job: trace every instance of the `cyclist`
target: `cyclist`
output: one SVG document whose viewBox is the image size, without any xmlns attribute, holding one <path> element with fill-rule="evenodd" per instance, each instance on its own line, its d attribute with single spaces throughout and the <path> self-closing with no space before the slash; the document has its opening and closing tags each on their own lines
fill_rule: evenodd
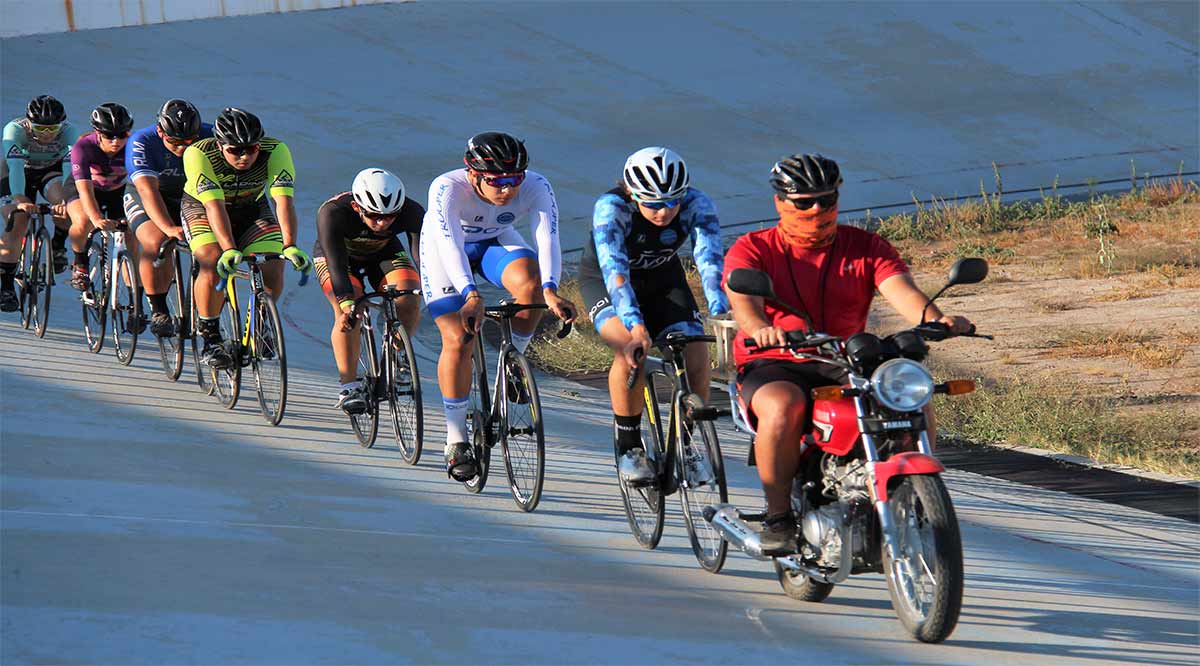
<svg viewBox="0 0 1200 666">
<path fill-rule="evenodd" d="M 66 120 L 66 112 L 61 102 L 50 95 L 42 95 L 30 100 L 24 117 L 15 119 L 5 125 L 2 140 L 4 158 L 0 163 L 0 224 L 4 224 L 13 210 L 18 209 L 22 212 L 15 216 L 13 229 L 0 237 L 0 311 L 15 311 L 19 305 L 14 289 L 13 279 L 29 215 L 36 212 L 35 200 L 39 193 L 54 206 L 55 231 L 51 245 L 55 272 L 64 271 L 69 260 L 65 246 L 70 226 L 63 203 L 63 163 L 79 136 L 78 128 Z"/>
<path fill-rule="evenodd" d="M 383 169 L 369 168 L 359 172 L 353 181 L 351 191 L 338 194 L 322 204 L 317 215 L 318 238 L 313 248 L 312 257 L 321 286 L 334 311 L 331 340 L 341 386 L 336 406 L 351 414 L 360 414 L 367 408 L 365 392 L 356 377 L 360 340 L 357 321 L 353 311 L 354 300 L 363 294 L 363 284 L 358 275 L 365 274 L 377 290 L 386 284 L 403 289 L 419 289 L 419 276 L 411 258 L 398 237 L 404 232 L 415 255 L 419 246 L 418 239 L 425 210 L 420 204 L 406 196 L 405 186 L 398 177 Z M 410 331 L 415 331 L 419 317 L 420 299 L 414 294 L 397 298 L 396 305 L 402 324 Z"/>
<path fill-rule="evenodd" d="M 664 147 L 646 147 L 626 159 L 621 184 L 601 196 L 594 206 L 592 242 L 586 243 L 580 266 L 581 290 L 597 332 L 615 353 L 608 378 L 620 475 L 629 483 L 643 483 L 653 478 L 640 435 L 643 378 L 631 389 L 626 386 L 631 369 L 641 364 L 637 353 L 645 354 L 654 339 L 671 332 L 702 336 L 704 331 L 700 313 L 678 253 L 683 244 L 690 238 L 710 314 L 719 315 L 729 312 L 729 302 L 721 289 L 722 255 L 719 222 L 715 206 L 705 193 L 691 186 L 686 164 L 678 154 Z M 703 401 L 708 399 L 710 368 L 708 345 L 700 342 L 689 344 L 685 352 L 685 363 L 691 385 Z"/>
<path fill-rule="evenodd" d="M 217 117 L 213 127 L 213 137 L 198 141 L 184 150 L 183 159 L 186 180 L 180 208 L 190 249 L 200 268 L 192 293 L 199 317 L 197 327 L 204 340 L 201 359 L 213 369 L 227 369 L 233 360 L 224 347 L 218 322 L 225 298 L 216 288 L 219 282 L 236 270 L 245 253 L 278 253 L 284 255 L 298 271 L 308 271 L 312 266 L 310 257 L 295 245 L 297 223 L 293 196 L 296 173 L 290 151 L 284 142 L 266 136 L 258 117 L 240 108 L 228 107 Z M 263 268 L 264 286 L 272 298 L 277 300 L 282 293 L 283 281 L 282 264 L 271 260 Z M 276 212 L 272 211 L 264 192 L 274 200 Z"/>
<path fill-rule="evenodd" d="M 892 246 L 879 235 L 837 222 L 840 170 L 836 162 L 820 155 L 798 154 L 776 162 L 770 174 L 780 221 L 776 226 L 742 235 L 724 257 L 726 275 L 737 267 L 764 271 L 772 278 L 779 300 L 807 314 L 818 331 L 847 338 L 865 329 L 869 309 L 876 289 L 904 318 L 918 324 L 928 300 L 913 281 L 903 260 Z M 734 346 L 741 400 L 748 408 L 749 423 L 756 428 L 755 451 L 758 471 L 766 494 L 768 515 L 761 538 L 764 554 L 783 554 L 794 551 L 795 523 L 790 506 L 791 485 L 799 464 L 801 433 L 808 417 L 809 392 L 815 387 L 840 384 L 845 376 L 827 364 L 798 361 L 787 350 L 777 350 L 750 355 L 743 341 L 752 337 L 760 346 L 784 345 L 786 331 L 807 328 L 802 320 L 756 297 L 729 292 L 733 315 L 740 327 Z M 969 331 L 971 323 L 963 317 L 945 316 L 934 304 L 926 312 L 958 333 Z"/>
<path fill-rule="evenodd" d="M 180 211 L 185 179 L 182 156 L 187 147 L 198 140 L 212 136 L 212 126 L 201 122 L 200 113 L 191 103 L 181 99 L 171 99 L 164 103 L 157 116 L 156 122 L 133 133 L 126 151 L 126 169 L 133 186 L 127 190 L 124 200 L 124 211 L 130 227 L 134 230 L 143 252 L 139 264 L 139 273 L 151 310 L 150 330 L 157 337 L 175 336 L 174 322 L 167 308 L 167 294 L 173 274 L 173 265 L 168 261 L 156 269 L 153 262 L 162 244 L 172 238 L 178 241 L 186 241 L 180 219 Z"/>
<path fill-rule="evenodd" d="M 71 221 L 70 239 L 74 255 L 72 286 L 81 291 L 90 290 L 88 236 L 95 227 L 110 232 L 124 216 L 123 198 L 127 175 L 125 167 L 125 148 L 134 121 L 132 116 L 124 106 L 113 102 L 107 102 L 95 108 L 91 115 L 92 131 L 82 136 L 71 149 L 71 177 L 66 184 L 64 196 Z M 137 238 L 130 236 L 127 241 L 129 251 L 135 259 L 138 255 Z M 132 322 L 135 332 L 140 332 L 141 322 Z"/>
<path fill-rule="evenodd" d="M 477 475 L 477 465 L 467 441 L 466 423 L 471 366 L 472 338 L 481 325 L 484 305 L 472 275 L 479 272 L 492 284 L 506 288 L 520 304 L 545 303 L 555 315 L 573 322 L 575 306 L 557 294 L 561 268 L 557 205 L 550 183 L 541 175 L 528 169 L 528 155 L 524 143 L 505 133 L 484 132 L 469 139 L 464 156 L 465 167 L 438 176 L 430 186 L 428 208 L 422 228 L 420 244 L 423 298 L 441 334 L 442 346 L 437 370 L 447 421 L 446 465 L 449 476 L 463 482 Z M 522 352 L 527 348 L 542 314 L 540 309 L 521 312 L 513 322 L 513 343 Z M 531 250 L 514 226 L 518 219 L 528 215 L 537 251 Z"/>
</svg>

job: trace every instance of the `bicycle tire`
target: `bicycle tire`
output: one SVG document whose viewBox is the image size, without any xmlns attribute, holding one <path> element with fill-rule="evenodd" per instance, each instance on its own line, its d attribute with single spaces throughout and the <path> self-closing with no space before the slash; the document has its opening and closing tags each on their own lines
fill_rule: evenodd
<svg viewBox="0 0 1200 666">
<path fill-rule="evenodd" d="M 201 360 L 203 342 L 198 330 L 199 315 L 195 298 L 191 297 L 189 301 L 188 310 L 188 331 L 198 386 L 208 397 L 214 395 L 217 379 L 217 372 Z M 190 292 L 194 297 L 194 289 L 195 275 L 188 281 L 191 286 Z"/>
<path fill-rule="evenodd" d="M 406 464 L 417 465 L 423 449 L 423 408 L 420 378 L 410 335 L 403 324 L 394 322 L 384 352 L 386 369 L 384 375 L 388 385 L 386 393 L 395 441 Z"/>
<path fill-rule="evenodd" d="M 173 250 L 170 255 L 173 262 L 172 280 L 166 294 L 167 310 L 175 328 L 175 335 L 167 337 L 156 337 L 164 373 L 169 380 L 176 381 L 181 376 L 184 355 L 183 350 L 184 302 L 182 277 L 178 261 L 178 252 Z"/>
<path fill-rule="evenodd" d="M 477 340 L 472 353 L 472 385 L 469 397 L 469 415 L 468 420 L 470 440 L 478 467 L 478 475 L 462 484 L 472 493 L 480 493 L 485 488 L 490 471 L 491 448 L 493 444 L 491 428 L 487 424 L 488 419 L 486 415 L 490 413 L 491 403 L 488 390 L 486 365 L 483 356 L 482 343 Z"/>
<path fill-rule="evenodd" d="M 36 278 L 37 263 L 34 237 L 27 232 L 22 241 L 20 254 L 17 264 L 17 273 L 14 277 L 14 283 L 17 291 L 19 316 L 22 327 L 27 330 L 32 326 L 37 295 Z"/>
<path fill-rule="evenodd" d="M 642 486 L 630 486 L 620 476 L 618 471 L 618 485 L 621 492 L 623 505 L 632 535 L 640 546 L 648 550 L 654 550 L 660 542 L 665 524 L 665 498 L 658 483 Z M 642 440 L 648 456 L 660 461 L 665 450 L 660 429 L 661 415 L 656 399 L 649 398 L 654 395 L 653 380 L 648 374 L 644 394 L 651 437 L 642 436 Z"/>
<path fill-rule="evenodd" d="M 31 295 L 33 303 L 31 318 L 35 334 L 39 338 L 43 338 L 47 331 L 54 271 L 52 247 L 48 234 L 43 230 L 39 230 L 35 242 L 38 249 L 35 255 L 40 257 L 35 263 L 40 267 L 32 279 L 34 290 Z"/>
<path fill-rule="evenodd" d="M 235 407 L 240 396 L 243 358 L 241 320 L 233 299 L 229 294 L 230 286 L 226 290 L 226 301 L 220 317 L 220 325 L 223 344 L 231 359 L 231 365 L 226 369 L 215 372 L 215 395 L 225 408 L 231 409 Z"/>
<path fill-rule="evenodd" d="M 680 502 L 690 543 L 697 560 L 706 571 L 717 574 L 723 566 L 728 552 L 728 543 L 721 535 L 704 517 L 704 510 L 706 506 L 727 503 L 728 493 L 722 456 L 716 431 L 712 421 L 693 421 L 683 416 L 691 410 L 702 408 L 704 404 L 696 394 L 688 394 L 680 399 L 675 408 L 680 416 L 679 433 L 677 437 L 676 466 Z M 693 485 L 687 467 L 687 448 L 698 445 L 704 448 L 698 450 L 698 463 L 707 465 L 711 478 L 707 483 Z"/>
<path fill-rule="evenodd" d="M 111 290 L 113 297 L 109 307 L 111 315 L 111 331 L 115 353 L 120 363 L 127 366 L 131 364 L 135 354 L 139 332 L 135 329 L 141 316 L 140 280 L 136 269 L 127 252 L 120 252 L 115 259 L 117 287 Z"/>
<path fill-rule="evenodd" d="M 260 409 L 264 418 L 273 426 L 280 424 L 286 410 L 287 394 L 287 369 L 286 346 L 281 321 L 275 301 L 264 291 L 257 299 L 254 326 L 254 333 L 250 348 L 243 351 L 250 355 Z"/>
<path fill-rule="evenodd" d="M 503 396 L 498 432 L 511 492 L 515 503 L 525 512 L 532 512 L 539 503 L 544 486 L 545 464 L 545 448 L 544 425 L 539 396 L 531 364 L 526 357 L 515 349 L 511 349 L 505 359 L 505 380 L 500 385 Z M 513 417 L 518 414 L 524 416 L 527 409 L 529 420 L 515 421 Z M 509 395 L 511 385 L 518 387 L 518 396 Z M 514 372 L 521 377 L 514 380 Z M 523 398 L 528 398 L 527 402 L 519 402 Z"/>
<path fill-rule="evenodd" d="M 103 347 L 108 313 L 107 302 L 109 294 L 109 277 L 106 238 L 101 234 L 92 237 L 91 246 L 84 249 L 93 260 L 89 270 L 91 302 L 82 301 L 85 340 L 91 353 L 99 353 Z"/>
<path fill-rule="evenodd" d="M 366 392 L 367 409 L 361 414 L 349 416 L 351 424 L 360 445 L 365 448 L 372 448 L 377 438 L 379 410 L 376 388 L 379 380 L 378 363 L 376 359 L 376 350 L 373 331 L 368 322 L 364 321 L 360 325 L 360 352 L 358 358 L 358 370 L 362 377 L 362 384 Z"/>
</svg>

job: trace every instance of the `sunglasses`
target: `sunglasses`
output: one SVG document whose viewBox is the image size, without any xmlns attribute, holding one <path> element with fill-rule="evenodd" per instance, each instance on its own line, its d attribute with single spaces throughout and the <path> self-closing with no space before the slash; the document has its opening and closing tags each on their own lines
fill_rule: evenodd
<svg viewBox="0 0 1200 666">
<path fill-rule="evenodd" d="M 111 141 L 128 138 L 130 134 L 129 132 L 119 133 L 115 134 L 106 132 L 98 132 L 102 137 L 106 139 Z"/>
<path fill-rule="evenodd" d="M 492 187 L 501 188 L 516 187 L 522 184 L 526 176 L 523 172 L 518 174 L 514 174 L 491 177 L 483 176 L 483 182 Z"/>
<path fill-rule="evenodd" d="M 838 202 L 839 194 L 836 190 L 832 192 L 818 197 L 808 198 L 787 198 L 786 200 L 799 210 L 807 210 L 818 204 L 825 209 L 832 207 Z"/>
<path fill-rule="evenodd" d="M 58 132 L 62 129 L 62 124 L 44 125 L 39 125 L 35 124 L 31 126 L 34 133 L 41 134 L 53 134 Z"/>
<path fill-rule="evenodd" d="M 376 222 L 393 219 L 398 215 L 395 213 L 375 213 L 364 210 L 361 210 L 362 215 L 371 220 Z"/>
<path fill-rule="evenodd" d="M 642 206 L 650 210 L 661 210 L 667 208 L 674 208 L 680 205 L 683 198 L 679 197 L 671 199 L 654 201 L 654 200 L 647 201 L 642 199 L 635 194 L 631 193 L 634 199 Z"/>
<path fill-rule="evenodd" d="M 195 137 L 186 139 L 176 139 L 172 137 L 164 135 L 163 138 L 165 142 L 174 146 L 188 146 L 196 142 L 199 138 Z"/>
<path fill-rule="evenodd" d="M 241 145 L 235 146 L 227 145 L 223 146 L 223 150 L 235 156 L 239 157 L 258 152 L 260 148 L 260 144 L 252 144 L 250 145 Z"/>
</svg>

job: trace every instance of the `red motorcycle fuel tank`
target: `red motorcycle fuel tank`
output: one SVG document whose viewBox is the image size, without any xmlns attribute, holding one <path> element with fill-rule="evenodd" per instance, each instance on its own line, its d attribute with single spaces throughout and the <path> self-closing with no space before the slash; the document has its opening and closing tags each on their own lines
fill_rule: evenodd
<svg viewBox="0 0 1200 666">
<path fill-rule="evenodd" d="M 845 455 L 853 448 L 860 434 L 857 425 L 857 414 L 853 398 L 844 397 L 838 400 L 814 400 L 812 417 L 813 427 L 811 434 L 820 449 L 835 455 Z"/>
</svg>

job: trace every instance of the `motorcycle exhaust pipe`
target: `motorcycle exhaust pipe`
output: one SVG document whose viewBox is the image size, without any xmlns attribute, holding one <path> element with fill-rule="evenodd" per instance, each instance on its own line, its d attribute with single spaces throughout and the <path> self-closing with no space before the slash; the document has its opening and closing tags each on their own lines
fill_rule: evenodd
<svg viewBox="0 0 1200 666">
<path fill-rule="evenodd" d="M 756 559 L 766 561 L 774 560 L 773 556 L 763 555 L 760 534 L 741 518 L 736 507 L 730 504 L 718 504 L 705 507 L 703 511 L 704 517 L 730 544 Z"/>
</svg>

